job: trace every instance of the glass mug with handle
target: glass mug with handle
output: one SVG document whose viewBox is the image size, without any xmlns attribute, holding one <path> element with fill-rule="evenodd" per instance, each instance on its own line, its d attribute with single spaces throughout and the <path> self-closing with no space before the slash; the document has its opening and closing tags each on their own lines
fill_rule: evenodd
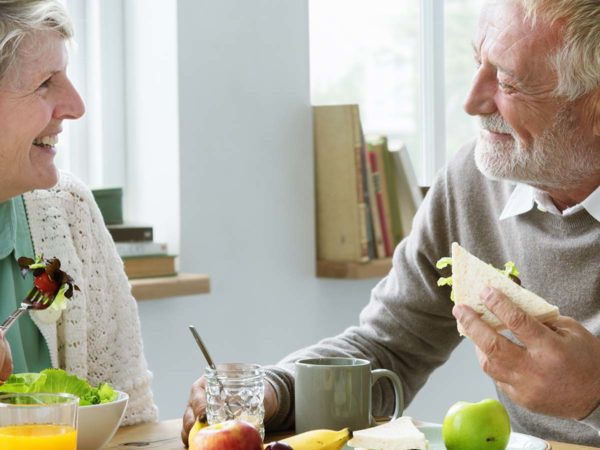
<svg viewBox="0 0 600 450">
<path fill-rule="evenodd" d="M 338 430 L 347 427 L 353 430 L 365 429 L 376 424 L 372 414 L 372 388 L 379 379 L 386 378 L 390 380 L 394 388 L 395 408 L 392 419 L 401 417 L 404 407 L 404 399 L 401 379 L 393 372 L 386 369 L 371 369 L 370 361 L 356 358 L 338 357 L 334 358 L 316 358 L 302 359 L 296 362 L 295 393 L 295 411 L 296 433 L 322 428 Z"/>
</svg>

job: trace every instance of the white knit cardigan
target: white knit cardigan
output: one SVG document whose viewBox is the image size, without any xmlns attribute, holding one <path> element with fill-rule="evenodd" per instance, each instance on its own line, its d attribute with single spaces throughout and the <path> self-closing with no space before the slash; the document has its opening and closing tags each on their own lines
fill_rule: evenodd
<svg viewBox="0 0 600 450">
<path fill-rule="evenodd" d="M 157 420 L 157 410 L 150 387 L 152 375 L 148 370 L 143 348 L 137 305 L 132 295 L 129 283 L 111 237 L 105 226 L 100 212 L 89 189 L 70 174 L 61 173 L 60 181 L 53 189 L 39 190 L 24 194 L 24 198 L 35 254 L 60 258 L 63 269 L 73 277 L 80 290 L 75 292 L 66 309 L 58 314 L 45 310 L 31 313 L 32 318 L 47 341 L 53 367 L 59 367 L 88 380 L 93 384 L 108 382 L 117 389 L 127 392 L 130 397 L 123 424 L 127 425 Z"/>
</svg>

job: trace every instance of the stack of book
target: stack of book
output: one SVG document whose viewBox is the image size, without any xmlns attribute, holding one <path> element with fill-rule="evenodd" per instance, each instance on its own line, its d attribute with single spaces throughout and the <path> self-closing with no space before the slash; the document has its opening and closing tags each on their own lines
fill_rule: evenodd
<svg viewBox="0 0 600 450">
<path fill-rule="evenodd" d="M 154 242 L 153 237 L 153 228 L 150 226 L 146 226 L 123 224 L 117 225 L 106 225 L 115 243 L 116 248 L 124 263 L 125 272 L 130 279 L 176 275 L 175 256 L 168 253 L 167 243 Z"/>
<path fill-rule="evenodd" d="M 169 254 L 166 243 L 153 242 L 153 228 L 149 226 L 142 226 L 123 223 L 122 198 L 122 188 L 105 188 L 91 190 L 102 214 L 105 223 L 115 243 L 118 252 L 124 262 L 124 266 L 127 276 L 131 279 L 176 275 L 175 256 Z"/>
<path fill-rule="evenodd" d="M 366 262 L 376 259 L 384 259 L 392 256 L 395 246 L 409 233 L 414 215 L 422 199 L 422 192 L 415 175 L 406 147 L 403 145 L 396 149 L 389 149 L 384 136 L 366 140 L 363 133 L 358 105 L 313 106 L 316 181 L 317 257 L 323 261 Z"/>
</svg>

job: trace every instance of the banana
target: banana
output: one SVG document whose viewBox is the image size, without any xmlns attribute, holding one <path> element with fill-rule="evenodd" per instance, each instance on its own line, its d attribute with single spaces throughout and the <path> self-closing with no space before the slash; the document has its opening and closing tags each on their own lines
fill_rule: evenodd
<svg viewBox="0 0 600 450">
<path fill-rule="evenodd" d="M 287 444 L 293 448 L 293 450 L 339 450 L 352 438 L 352 433 L 349 428 L 345 428 L 338 431 L 325 429 L 311 430 L 279 441 Z"/>
<path fill-rule="evenodd" d="M 193 443 L 194 438 L 198 431 L 199 431 L 203 428 L 207 427 L 208 425 L 206 418 L 206 416 L 197 419 L 194 425 L 190 431 L 188 436 L 189 448 L 193 450 L 195 449 L 195 445 Z"/>
</svg>

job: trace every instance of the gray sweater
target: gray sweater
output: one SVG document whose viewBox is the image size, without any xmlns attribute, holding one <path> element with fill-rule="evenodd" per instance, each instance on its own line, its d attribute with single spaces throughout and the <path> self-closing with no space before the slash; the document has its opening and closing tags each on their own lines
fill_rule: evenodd
<svg viewBox="0 0 600 450">
<path fill-rule="evenodd" d="M 514 261 L 521 272 L 523 285 L 559 307 L 561 314 L 575 318 L 596 336 L 600 336 L 600 224 L 584 210 L 565 217 L 542 212 L 535 208 L 524 214 L 499 221 L 499 217 L 514 187 L 513 183 L 489 180 L 476 169 L 473 156 L 474 141 L 461 150 L 438 176 L 415 217 L 411 234 L 398 245 L 394 253 L 392 271 L 372 289 L 370 301 L 360 314 L 360 325 L 349 328 L 339 335 L 289 355 L 276 366 L 266 368 L 268 379 L 275 386 L 281 409 L 266 425 L 270 430 L 293 427 L 293 361 L 305 357 L 328 356 L 353 356 L 370 360 L 375 368 L 389 368 L 402 378 L 407 405 L 412 400 L 433 370 L 445 362 L 461 340 L 451 310 L 453 305 L 449 299 L 449 288 L 438 288 L 436 282 L 440 274 L 434 265 L 439 258 L 450 255 L 450 245 L 454 240 L 483 260 L 501 268 L 506 261 Z M 585 423 L 532 413 L 514 404 L 499 392 L 499 396 L 509 412 L 513 430 L 558 441 L 600 446 L 598 410 L 591 415 Z M 378 382 L 374 391 L 373 404 L 374 414 L 390 414 L 393 408 L 394 396 L 389 384 Z"/>
</svg>

